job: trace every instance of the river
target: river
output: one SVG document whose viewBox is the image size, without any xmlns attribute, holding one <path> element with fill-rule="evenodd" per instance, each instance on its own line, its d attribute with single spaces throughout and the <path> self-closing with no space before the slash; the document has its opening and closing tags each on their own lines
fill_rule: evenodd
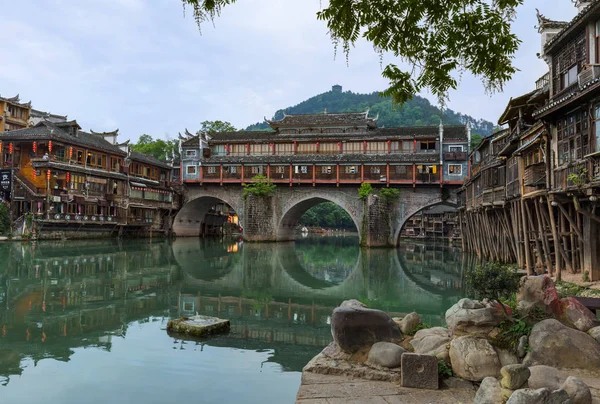
<svg viewBox="0 0 600 404">
<path fill-rule="evenodd" d="M 302 367 L 331 340 L 329 321 L 332 309 L 345 299 L 355 298 L 398 317 L 416 310 L 429 325 L 442 325 L 445 310 L 463 295 L 461 274 L 470 261 L 457 248 L 404 241 L 397 249 L 359 249 L 357 237 L 347 236 L 306 237 L 293 243 L 251 244 L 236 240 L 178 239 L 172 242 L 122 241 L 118 240 L 42 242 L 35 244 L 4 243 L 0 245 L 0 404 L 48 402 L 65 404 L 150 403 L 293 403 L 299 385 Z M 188 341 L 169 336 L 165 330 L 168 319 L 197 313 L 231 319 L 231 334 L 198 341 Z"/>
</svg>

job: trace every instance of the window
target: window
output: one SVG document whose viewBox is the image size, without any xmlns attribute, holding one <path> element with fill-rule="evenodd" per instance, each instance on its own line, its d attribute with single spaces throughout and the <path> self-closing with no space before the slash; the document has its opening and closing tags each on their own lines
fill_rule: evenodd
<svg viewBox="0 0 600 404">
<path fill-rule="evenodd" d="M 337 143 L 321 143 L 319 146 L 319 154 L 338 154 L 340 150 L 340 148 Z"/>
<path fill-rule="evenodd" d="M 225 173 L 228 174 L 236 174 L 237 172 L 237 167 L 235 166 L 227 166 L 229 167 L 225 167 Z"/>
<path fill-rule="evenodd" d="M 452 152 L 461 152 L 463 151 L 463 147 L 462 145 L 454 146 L 450 145 L 452 146 L 449 146 L 449 151 Z"/>
<path fill-rule="evenodd" d="M 207 167 L 207 173 L 210 174 L 215 174 L 216 172 L 217 167 L 215 166 L 211 166 Z"/>
<path fill-rule="evenodd" d="M 269 144 L 252 144 L 250 147 L 251 154 L 254 155 L 262 155 L 271 154 L 272 149 L 270 148 Z"/>
<path fill-rule="evenodd" d="M 281 155 L 289 155 L 293 154 L 293 144 L 291 143 L 277 143 L 275 146 L 275 150 L 276 154 Z"/>
<path fill-rule="evenodd" d="M 355 174 L 359 171 L 358 170 L 357 166 L 345 166 L 345 173 L 348 174 Z"/>
<path fill-rule="evenodd" d="M 306 166 L 295 166 L 295 174 L 307 174 L 308 172 L 308 167 Z"/>
<path fill-rule="evenodd" d="M 372 166 L 371 168 L 370 166 L 370 173 L 373 174 L 380 174 L 381 172 L 380 167 L 376 166 Z"/>
<path fill-rule="evenodd" d="M 343 144 L 343 153 L 346 154 L 363 154 L 363 143 L 361 142 L 347 142 Z"/>
<path fill-rule="evenodd" d="M 562 89 L 569 87 L 574 84 L 577 83 L 578 67 L 579 66 L 575 65 L 568 70 L 564 73 L 563 74 L 563 82 Z"/>
<path fill-rule="evenodd" d="M 589 154 L 589 132 L 588 113 L 586 109 L 575 112 L 564 118 L 560 119 L 556 122 L 558 142 L 558 150 L 559 164 L 561 165 L 568 162 L 582 159 L 584 155 Z"/>
<path fill-rule="evenodd" d="M 111 170 L 114 171 L 119 171 L 120 169 L 120 160 L 117 158 L 111 158 Z"/>
<path fill-rule="evenodd" d="M 190 165 L 186 166 L 186 174 L 191 175 L 196 175 L 197 173 L 197 167 L 194 165 Z"/>
<path fill-rule="evenodd" d="M 448 171 L 449 175 L 462 175 L 462 165 L 458 164 L 450 164 L 448 167 Z"/>
<path fill-rule="evenodd" d="M 251 169 L 251 173 L 255 175 L 262 174 L 263 170 L 261 169 L 264 167 L 260 166 L 252 166 Z"/>
<path fill-rule="evenodd" d="M 331 174 L 332 172 L 332 166 L 322 166 L 321 169 L 321 173 L 324 174 Z"/>
<path fill-rule="evenodd" d="M 552 59 L 552 69 L 553 95 L 577 83 L 577 74 L 588 60 L 586 38 L 586 30 L 582 30 L 576 37 L 565 45 Z"/>
<path fill-rule="evenodd" d="M 401 151 L 404 153 L 414 152 L 414 142 L 412 141 L 402 141 L 402 147 Z"/>
<path fill-rule="evenodd" d="M 367 142 L 367 154 L 383 154 L 387 153 L 387 146 L 386 142 Z"/>
<path fill-rule="evenodd" d="M 212 147 L 211 146 L 211 151 L 214 156 L 225 156 L 226 154 L 225 145 L 216 145 Z"/>
<path fill-rule="evenodd" d="M 196 150 L 186 150 L 186 157 L 195 157 L 196 155 Z"/>
<path fill-rule="evenodd" d="M 230 155 L 239 156 L 246 155 L 247 153 L 247 149 L 245 144 L 233 144 L 229 147 L 231 147 Z"/>
<path fill-rule="evenodd" d="M 284 174 L 285 172 L 285 166 L 276 166 L 275 169 L 275 173 L 278 174 Z"/>
<path fill-rule="evenodd" d="M 76 153 L 76 159 L 77 163 L 82 164 L 84 163 L 84 152 L 81 150 L 77 150 Z"/>
<path fill-rule="evenodd" d="M 406 174 L 407 172 L 407 167 L 405 166 L 400 165 L 395 167 L 395 172 L 398 174 Z"/>
<path fill-rule="evenodd" d="M 599 104 L 595 106 L 595 125 L 595 152 L 600 152 L 600 104 Z"/>
<path fill-rule="evenodd" d="M 435 152 L 436 150 L 436 141 L 421 141 L 420 144 L 420 149 L 419 147 L 420 152 Z"/>
<path fill-rule="evenodd" d="M 316 154 L 317 150 L 316 143 L 298 143 L 297 146 L 296 153 L 299 154 Z"/>
</svg>

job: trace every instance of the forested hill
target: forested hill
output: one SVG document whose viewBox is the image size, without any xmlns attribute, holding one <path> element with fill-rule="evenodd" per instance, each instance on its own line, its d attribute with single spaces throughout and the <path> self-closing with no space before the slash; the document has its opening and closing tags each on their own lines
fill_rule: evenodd
<svg viewBox="0 0 600 404">
<path fill-rule="evenodd" d="M 448 109 L 442 113 L 440 109 L 433 105 L 425 98 L 416 96 L 401 107 L 395 107 L 390 98 L 380 97 L 378 92 L 367 94 L 360 94 L 349 91 L 342 92 L 338 87 L 336 92 L 335 86 L 332 90 L 310 98 L 294 106 L 276 112 L 273 119 L 278 120 L 283 118 L 283 113 L 292 114 L 306 114 L 323 113 L 326 109 L 328 113 L 345 112 L 354 112 L 370 110 L 369 116 L 379 115 L 378 123 L 380 127 L 415 126 L 439 125 L 441 116 L 445 125 L 464 124 L 468 121 L 472 123 L 473 132 L 485 136 L 491 135 L 496 125 L 491 122 L 452 111 Z M 269 126 L 264 122 L 251 125 L 246 130 L 269 130 Z"/>
</svg>

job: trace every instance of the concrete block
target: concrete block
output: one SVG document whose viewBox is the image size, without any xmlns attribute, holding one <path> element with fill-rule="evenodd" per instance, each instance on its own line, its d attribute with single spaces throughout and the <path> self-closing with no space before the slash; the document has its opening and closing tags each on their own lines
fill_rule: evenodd
<svg viewBox="0 0 600 404">
<path fill-rule="evenodd" d="M 431 355 L 409 353 L 405 353 L 402 355 L 401 366 L 401 385 L 405 387 L 425 389 L 439 389 L 438 370 L 438 361 L 436 357 Z"/>
</svg>

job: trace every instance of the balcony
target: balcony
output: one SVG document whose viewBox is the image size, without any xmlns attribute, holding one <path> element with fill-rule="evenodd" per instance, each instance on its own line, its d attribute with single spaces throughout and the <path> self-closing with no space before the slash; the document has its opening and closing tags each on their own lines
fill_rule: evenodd
<svg viewBox="0 0 600 404">
<path fill-rule="evenodd" d="M 443 155 L 445 161 L 463 161 L 467 160 L 467 153 L 465 152 L 445 152 Z"/>
<path fill-rule="evenodd" d="M 536 81 L 536 88 L 537 90 L 542 89 L 548 86 L 549 86 L 549 81 L 550 79 L 549 72 L 545 74 Z"/>
<path fill-rule="evenodd" d="M 539 163 L 533 164 L 525 168 L 524 175 L 524 186 L 542 186 L 546 184 L 546 178 L 545 165 L 543 161 Z"/>
</svg>

